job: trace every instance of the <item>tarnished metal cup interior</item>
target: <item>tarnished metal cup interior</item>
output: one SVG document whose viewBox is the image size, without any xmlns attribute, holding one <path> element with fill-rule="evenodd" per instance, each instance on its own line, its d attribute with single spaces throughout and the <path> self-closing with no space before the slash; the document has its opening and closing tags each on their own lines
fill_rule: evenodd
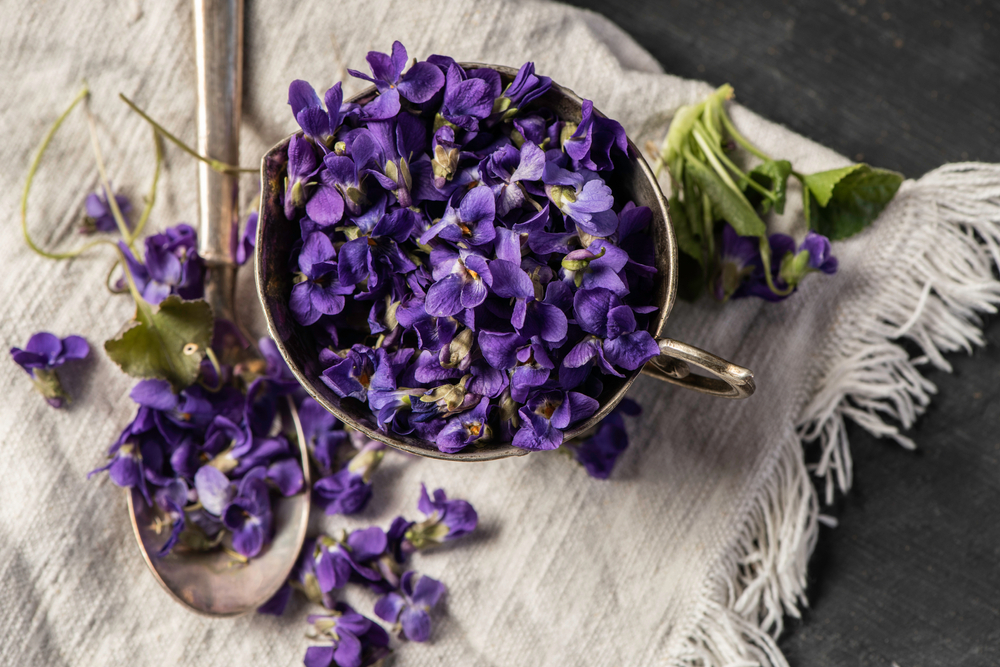
<svg viewBox="0 0 1000 667">
<path fill-rule="evenodd" d="M 348 425 L 392 447 L 418 455 L 448 460 L 481 461 L 528 454 L 527 450 L 514 447 L 508 442 L 489 442 L 452 454 L 440 452 L 432 441 L 379 431 L 374 415 L 364 403 L 351 398 L 340 398 L 321 380 L 320 345 L 307 327 L 299 325 L 288 308 L 293 276 L 289 263 L 291 248 L 300 235 L 299 225 L 286 220 L 280 198 L 284 188 L 289 137 L 272 148 L 263 158 L 261 169 L 261 204 L 256 241 L 255 266 L 257 288 L 270 333 L 287 364 L 303 387 L 323 406 Z M 588 432 L 614 409 L 642 371 L 664 380 L 721 396 L 742 397 L 753 392 L 752 373 L 683 343 L 661 339 L 661 332 L 675 300 L 677 285 L 677 247 L 666 200 L 649 167 L 634 144 L 629 139 L 627 156 L 616 156 L 613 170 L 601 173 L 619 202 L 632 201 L 653 211 L 649 232 L 656 251 L 657 274 L 651 303 L 659 308 L 650 317 L 648 331 L 659 340 L 663 356 L 621 378 L 603 375 L 604 389 L 598 399 L 600 407 L 592 417 L 565 432 L 566 441 Z M 582 99 L 570 90 L 554 83 L 551 89 L 532 105 L 549 107 L 564 121 L 580 122 Z M 475 63 L 461 63 L 465 69 L 490 68 L 500 73 L 504 86 L 512 81 L 518 70 L 508 67 Z M 724 380 L 688 374 L 688 361 L 715 374 Z M 375 97 L 374 86 L 351 99 L 361 104 Z M 736 380 L 725 376 L 727 371 L 735 374 Z"/>
</svg>

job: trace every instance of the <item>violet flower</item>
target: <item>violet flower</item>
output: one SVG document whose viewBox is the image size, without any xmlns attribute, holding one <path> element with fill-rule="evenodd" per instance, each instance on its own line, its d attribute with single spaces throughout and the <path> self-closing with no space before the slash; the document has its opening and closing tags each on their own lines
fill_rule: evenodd
<svg viewBox="0 0 1000 667">
<path fill-rule="evenodd" d="M 304 207 L 308 198 L 306 188 L 312 177 L 316 174 L 318 166 L 315 152 L 311 143 L 305 138 L 294 134 L 290 139 L 287 152 L 288 156 L 287 174 L 283 205 L 286 218 L 292 220 L 296 210 Z"/>
<path fill-rule="evenodd" d="M 520 67 L 514 79 L 503 92 L 499 102 L 494 108 L 505 113 L 506 118 L 545 94 L 551 88 L 552 80 L 548 77 L 536 75 L 533 62 L 528 62 Z"/>
<path fill-rule="evenodd" d="M 296 320 L 305 325 L 313 324 L 323 315 L 333 315 L 342 311 L 345 304 L 345 295 L 350 295 L 353 291 L 353 286 L 345 286 L 340 283 L 335 250 L 329 238 L 323 232 L 312 232 L 305 241 L 298 257 L 298 265 L 301 272 L 297 282 L 292 289 L 289 305 Z"/>
<path fill-rule="evenodd" d="M 391 55 L 371 51 L 366 58 L 371 69 L 372 77 L 351 69 L 347 71 L 353 76 L 370 82 L 376 85 L 379 95 L 361 109 L 363 117 L 369 120 L 382 120 L 395 117 L 400 111 L 400 97 L 414 103 L 422 103 L 428 101 L 446 82 L 439 68 L 427 62 L 417 62 L 403 75 L 407 60 L 406 48 L 398 41 L 394 41 Z"/>
<path fill-rule="evenodd" d="M 233 550 L 248 558 L 252 558 L 259 554 L 265 543 L 270 540 L 273 529 L 273 521 L 268 490 L 263 480 L 265 472 L 261 467 L 247 473 L 240 482 L 235 496 L 225 509 L 222 517 L 225 527 L 231 531 L 233 536 Z"/>
<path fill-rule="evenodd" d="M 608 362 L 628 370 L 635 370 L 659 354 L 658 346 L 650 334 L 645 330 L 636 331 L 637 324 L 634 312 L 630 306 L 622 305 L 618 296 L 609 290 L 599 287 L 578 290 L 574 296 L 573 309 L 577 322 L 583 331 L 603 339 L 603 354 Z M 575 350 L 567 354 L 566 365 L 572 367 L 585 363 L 593 357 L 576 356 L 575 352 L 582 354 L 583 350 Z M 587 344 L 586 340 L 579 345 Z"/>
<path fill-rule="evenodd" d="M 412 548 L 419 550 L 457 539 L 471 533 L 478 525 L 478 515 L 471 504 L 461 499 L 449 499 L 443 489 L 436 489 L 432 496 L 428 494 L 425 484 L 421 484 L 421 494 L 418 504 L 418 509 L 425 514 L 425 520 L 419 523 L 410 525 L 405 532 L 405 538 Z"/>
<path fill-rule="evenodd" d="M 339 128 L 347 113 L 352 110 L 353 105 L 345 107 L 343 101 L 342 82 L 335 83 L 325 94 L 326 109 L 311 85 L 301 80 L 294 80 L 289 87 L 289 98 L 288 102 L 299 125 L 307 136 L 327 148 L 332 148 Z"/>
<path fill-rule="evenodd" d="M 13 347 L 10 351 L 13 360 L 29 374 L 35 387 L 52 407 L 60 408 L 69 397 L 62 386 L 55 369 L 70 360 L 87 358 L 89 351 L 89 346 L 85 339 L 74 334 L 62 339 L 48 332 L 40 332 L 32 335 L 24 349 Z"/>
<path fill-rule="evenodd" d="M 307 621 L 312 624 L 318 639 L 330 640 L 331 644 L 322 646 L 311 646 L 307 649 L 304 661 L 305 667 L 366 667 L 378 663 L 390 653 L 389 645 L 389 636 L 381 626 L 362 616 L 345 603 L 339 602 L 334 605 L 331 615 L 309 615 Z"/>
<path fill-rule="evenodd" d="M 100 193 L 95 192 L 88 195 L 85 201 L 85 207 L 87 216 L 80 229 L 81 233 L 88 234 L 96 232 L 118 232 L 118 227 L 108 200 L 107 192 L 103 187 Z M 127 215 L 131 210 L 131 203 L 127 197 L 116 193 L 115 200 L 127 226 L 131 227 Z"/>
<path fill-rule="evenodd" d="M 195 230 L 187 224 L 180 224 L 145 239 L 146 262 L 141 264 L 135 257 L 130 249 L 122 241 L 118 244 L 124 255 L 137 289 L 144 300 L 153 305 L 158 304 L 171 294 L 175 294 L 184 299 L 197 299 L 203 297 L 205 269 L 203 259 L 197 254 L 197 238 Z"/>
<path fill-rule="evenodd" d="M 591 416 L 598 409 L 598 401 L 579 392 L 554 390 L 535 392 L 518 412 L 523 422 L 512 442 L 514 446 L 531 450 L 549 450 L 558 448 L 563 439 L 563 430 L 576 423 Z"/>
<path fill-rule="evenodd" d="M 529 182 L 541 179 L 545 163 L 544 153 L 539 147 L 526 140 L 519 150 L 511 146 L 503 146 L 484 160 L 480 167 L 484 184 L 490 186 L 496 198 L 496 214 L 502 216 L 526 203 L 526 196 L 521 181 Z"/>
<path fill-rule="evenodd" d="M 318 479 L 313 486 L 313 499 L 329 515 L 342 514 L 347 515 L 356 513 L 362 510 L 370 499 L 372 494 L 371 477 L 385 455 L 385 445 L 377 441 L 370 441 L 337 473 Z"/>
<path fill-rule="evenodd" d="M 624 130 L 618 122 L 601 116 L 593 109 L 593 104 L 589 99 L 582 102 L 582 118 L 575 132 L 565 143 L 564 149 L 578 167 L 595 171 L 609 170 L 613 168 L 612 152 L 615 147 L 623 154 L 627 154 L 628 150 L 627 138 Z"/>
<path fill-rule="evenodd" d="M 188 487 L 183 479 L 177 477 L 164 487 L 158 490 L 155 496 L 156 502 L 165 513 L 172 523 L 170 536 L 157 555 L 161 557 L 169 554 L 178 541 L 181 533 L 186 525 L 184 508 L 188 501 Z"/>
<path fill-rule="evenodd" d="M 338 540 L 325 536 L 317 539 L 314 553 L 316 576 L 320 589 L 325 593 L 342 587 L 346 584 L 352 573 L 356 573 L 367 581 L 378 581 L 381 577 L 379 572 L 366 564 L 376 559 L 384 553 L 387 546 L 387 536 L 381 528 L 373 526 L 363 530 L 356 530 Z"/>
<path fill-rule="evenodd" d="M 464 241 L 473 246 L 485 245 L 495 238 L 496 232 L 493 224 L 496 216 L 496 202 L 491 188 L 485 185 L 481 185 L 472 189 L 462 200 L 457 209 L 450 201 L 443 217 L 419 237 L 419 243 L 424 244 L 437 237 L 454 242 Z"/>
<path fill-rule="evenodd" d="M 453 453 L 461 450 L 467 446 L 478 441 L 485 442 L 491 440 L 491 430 L 487 422 L 491 406 L 489 397 L 483 397 L 475 408 L 451 418 L 439 434 L 436 443 L 441 452 Z"/>
<path fill-rule="evenodd" d="M 481 304 L 486 298 L 493 281 L 492 273 L 484 257 L 469 254 L 465 259 L 457 258 L 453 262 L 451 272 L 433 284 L 427 291 L 425 302 L 426 313 L 435 317 L 445 317 L 455 315 L 464 309 L 473 308 Z"/>
<path fill-rule="evenodd" d="M 384 620 L 394 623 L 399 623 L 403 636 L 410 641 L 423 642 L 429 639 L 431 630 L 430 611 L 438 602 L 447 588 L 439 581 L 425 575 L 417 579 L 416 572 L 408 571 L 402 575 L 399 592 L 392 592 L 381 598 L 375 604 L 375 613 Z"/>
<path fill-rule="evenodd" d="M 492 112 L 495 98 L 488 83 L 480 78 L 468 77 L 461 67 L 453 63 L 448 67 L 445 79 L 445 93 L 439 115 L 445 121 L 465 130 L 478 130 L 478 122 L 488 117 Z"/>
<path fill-rule="evenodd" d="M 545 184 L 545 191 L 550 200 L 563 214 L 572 219 L 580 230 L 597 237 L 606 237 L 612 235 L 617 228 L 618 218 L 611 209 L 614 202 L 612 191 L 596 173 L 584 170 L 577 172 L 568 171 L 559 167 L 552 161 L 545 164 L 542 180 Z"/>
<path fill-rule="evenodd" d="M 622 415 L 636 416 L 642 412 L 640 406 L 630 399 L 624 398 L 607 417 L 599 423 L 593 435 L 583 440 L 573 448 L 573 453 L 578 462 L 582 464 L 590 476 L 599 479 L 607 479 L 612 472 L 619 457 L 629 445 L 628 435 Z"/>
</svg>

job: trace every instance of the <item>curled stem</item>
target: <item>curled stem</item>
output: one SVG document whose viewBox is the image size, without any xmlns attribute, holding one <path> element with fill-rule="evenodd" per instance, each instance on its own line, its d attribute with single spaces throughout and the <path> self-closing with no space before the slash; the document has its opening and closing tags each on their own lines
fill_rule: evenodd
<svg viewBox="0 0 1000 667">
<path fill-rule="evenodd" d="M 130 231 L 111 188 L 107 175 L 97 134 L 96 120 L 88 105 L 85 104 L 85 108 L 92 145 L 103 189 L 120 234 L 127 244 L 131 245 L 129 239 Z"/>
<path fill-rule="evenodd" d="M 127 287 L 119 289 L 113 286 L 110 282 L 115 268 L 119 265 L 119 261 L 116 260 L 111 266 L 107 274 L 106 273 L 105 284 L 106 288 L 113 294 L 122 294 L 128 292 Z"/>
<path fill-rule="evenodd" d="M 134 111 L 150 124 L 157 132 L 194 158 L 208 165 L 215 171 L 226 174 L 251 173 L 258 173 L 259 169 L 255 168 L 240 168 L 200 154 L 177 137 L 168 131 L 123 94 L 119 92 L 119 97 Z"/>
<path fill-rule="evenodd" d="M 29 168 L 21 200 L 21 224 L 23 236 L 26 243 L 34 252 L 49 259 L 60 260 L 73 258 L 96 246 L 104 244 L 114 246 L 113 242 L 103 239 L 92 241 L 74 250 L 59 253 L 44 250 L 32 239 L 28 230 L 27 219 L 27 202 L 33 180 L 40 166 L 42 158 L 58 130 L 75 107 L 89 95 L 89 88 L 85 85 L 73 100 L 69 106 L 56 120 L 46 134 Z"/>
</svg>

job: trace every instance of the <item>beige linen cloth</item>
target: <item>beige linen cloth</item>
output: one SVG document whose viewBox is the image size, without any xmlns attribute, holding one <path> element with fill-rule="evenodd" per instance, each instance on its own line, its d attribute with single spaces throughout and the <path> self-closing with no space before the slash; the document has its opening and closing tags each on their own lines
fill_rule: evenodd
<svg viewBox="0 0 1000 667">
<path fill-rule="evenodd" d="M 820 502 L 804 463 L 802 438 L 819 440 L 819 489 L 850 486 L 850 461 L 842 420 L 851 417 L 877 433 L 894 435 L 882 416 L 909 425 L 933 392 L 914 364 L 946 365 L 940 353 L 981 343 L 976 314 L 1000 301 L 1000 286 L 991 275 L 1000 236 L 1000 170 L 986 165 L 953 165 L 906 184 L 872 229 L 834 248 L 842 267 L 836 276 L 808 278 L 798 294 L 778 305 L 753 302 L 678 304 L 665 332 L 754 370 L 759 390 L 746 402 L 715 399 L 641 378 L 632 391 L 646 415 L 631 424 L 632 443 L 610 481 L 594 480 L 558 452 L 482 464 L 447 463 L 389 454 L 377 474 L 372 504 L 358 518 L 317 518 L 317 529 L 387 524 L 399 513 L 415 518 L 420 481 L 474 503 L 482 522 L 473 538 L 414 557 L 413 568 L 446 582 L 449 596 L 435 613 L 432 642 L 399 644 L 396 665 L 526 666 L 688 664 L 785 664 L 772 636 L 803 603 L 805 565 L 815 540 Z M 0 206 L 4 219 L 0 244 L 0 341 L 21 347 L 35 330 L 85 335 L 94 350 L 90 359 L 62 373 L 75 402 L 66 410 L 49 409 L 14 362 L 0 362 L 0 628 L 0 663 L 7 665 L 297 665 L 303 661 L 308 604 L 297 597 L 283 618 L 252 615 L 234 620 L 211 620 L 191 614 L 169 599 L 145 569 L 131 534 L 123 495 L 105 476 L 85 480 L 135 410 L 127 395 L 133 383 L 104 356 L 101 346 L 131 314 L 129 300 L 102 287 L 113 256 L 102 249 L 65 263 L 34 256 L 18 237 L 17 217 L 26 168 L 47 129 L 87 78 L 111 179 L 140 207 L 154 168 L 150 129 L 116 98 L 122 91 L 187 140 L 194 142 L 195 84 L 192 8 L 189 0 L 57 2 L 3 0 L 0 31 Z M 637 145 L 660 139 L 675 108 L 707 94 L 709 85 L 672 77 L 620 30 L 594 14 L 544 2 L 370 0 L 350 2 L 247 2 L 242 162 L 248 166 L 296 127 L 285 98 L 289 81 L 302 77 L 323 91 L 352 68 L 365 69 L 364 54 L 401 40 L 415 57 L 446 53 L 460 60 L 519 65 L 527 60 L 622 123 Z M 98 184 L 83 115 L 76 111 L 51 147 L 29 202 L 30 227 L 45 246 L 75 246 L 84 196 Z M 765 151 L 791 160 L 801 172 L 843 166 L 849 160 L 736 106 L 735 123 Z M 169 147 L 151 230 L 196 218 L 195 165 Z M 263 331 L 248 269 L 239 302 L 244 317 Z M 353 587 L 345 598 L 370 617 L 375 596 Z M 912 361 L 893 340 L 905 335 L 923 347 L 923 357 Z M 257 187 L 248 175 L 243 190 L 248 201 Z M 798 216 L 794 203 L 782 225 Z M 348 95 L 363 86 L 348 79 Z"/>
</svg>

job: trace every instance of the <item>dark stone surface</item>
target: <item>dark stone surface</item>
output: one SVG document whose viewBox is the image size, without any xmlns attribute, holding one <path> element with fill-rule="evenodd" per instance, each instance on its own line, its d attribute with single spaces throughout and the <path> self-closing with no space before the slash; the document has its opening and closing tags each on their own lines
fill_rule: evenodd
<svg viewBox="0 0 1000 667">
<path fill-rule="evenodd" d="M 945 162 L 968 160 L 1000 162 L 1000 3 L 852 0 L 847 2 L 785 1 L 703 2 L 688 0 L 612 3 L 605 0 L 574 0 L 571 4 L 601 12 L 628 32 L 673 74 L 734 85 L 741 104 L 852 157 L 915 177 Z M 910 435 L 920 449 L 911 453 L 853 427 L 849 429 L 856 468 L 853 492 L 827 510 L 841 522 L 837 529 L 823 529 L 810 569 L 809 609 L 803 622 L 793 622 L 779 643 L 793 666 L 840 665 L 917 667 L 935 665 L 972 666 L 1000 664 L 1000 345 L 1000 319 L 987 323 L 988 345 L 970 355 L 949 355 L 955 373 L 927 372 L 941 392 Z"/>
</svg>

